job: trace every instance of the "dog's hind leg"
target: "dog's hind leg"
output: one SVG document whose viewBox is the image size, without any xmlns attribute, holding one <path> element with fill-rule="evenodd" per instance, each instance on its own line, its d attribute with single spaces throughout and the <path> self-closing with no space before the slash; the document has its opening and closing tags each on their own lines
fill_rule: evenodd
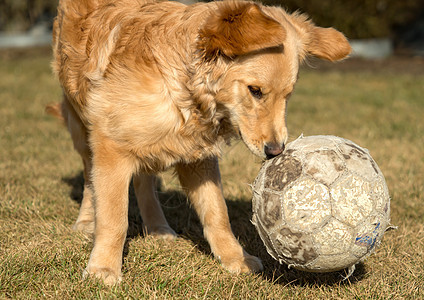
<svg viewBox="0 0 424 300">
<path fill-rule="evenodd" d="M 94 215 L 93 198 L 93 194 L 90 176 L 91 170 L 91 159 L 86 156 L 82 157 L 84 166 L 84 184 L 83 197 L 78 217 L 72 228 L 77 231 L 82 231 L 86 233 L 92 234 L 94 231 Z"/>
<path fill-rule="evenodd" d="M 158 199 L 155 188 L 155 175 L 141 174 L 134 175 L 133 179 L 133 183 L 138 204 L 144 227 L 146 234 L 169 240 L 175 239 L 176 235 L 167 222 Z"/>
<path fill-rule="evenodd" d="M 204 234 L 210 245 L 212 252 L 221 262 L 224 267 L 230 271 L 235 273 L 246 272 L 254 272 L 262 270 L 262 264 L 258 258 L 248 254 L 241 246 L 233 235 L 230 224 L 227 209 L 223 195 L 217 158 L 213 158 L 190 164 L 179 164 L 176 169 L 183 187 L 186 191 L 195 209 L 204 228 Z"/>
<path fill-rule="evenodd" d="M 61 113 L 72 138 L 74 147 L 81 157 L 83 162 L 84 170 L 84 183 L 83 198 L 82 200 L 78 218 L 72 228 L 77 231 L 81 231 L 92 234 L 94 230 L 94 218 L 93 197 L 93 193 L 91 179 L 91 174 L 92 164 L 91 151 L 88 145 L 88 136 L 87 129 L 81 121 L 71 105 L 65 97 L 61 105 Z"/>
</svg>

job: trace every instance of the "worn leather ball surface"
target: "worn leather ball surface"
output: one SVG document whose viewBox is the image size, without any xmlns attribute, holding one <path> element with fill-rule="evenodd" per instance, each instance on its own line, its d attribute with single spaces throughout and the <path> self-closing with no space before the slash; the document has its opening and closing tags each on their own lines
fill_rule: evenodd
<svg viewBox="0 0 424 300">
<path fill-rule="evenodd" d="M 253 185 L 253 222 L 270 255 L 280 262 L 301 270 L 316 272 L 329 272 L 349 268 L 350 274 L 353 272 L 355 264 L 363 260 L 374 251 L 380 243 L 384 233 L 390 225 L 390 197 L 384 176 L 368 151 L 349 140 L 333 136 L 302 136 L 288 144 L 282 154 L 264 163 Z"/>
</svg>

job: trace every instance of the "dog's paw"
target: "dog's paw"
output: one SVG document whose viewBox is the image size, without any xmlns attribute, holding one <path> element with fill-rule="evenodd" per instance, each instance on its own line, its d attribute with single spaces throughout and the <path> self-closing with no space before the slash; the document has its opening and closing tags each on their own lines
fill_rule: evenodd
<svg viewBox="0 0 424 300">
<path fill-rule="evenodd" d="M 177 235 L 173 229 L 168 226 L 164 225 L 160 226 L 154 226 L 146 228 L 146 234 L 155 238 L 171 241 L 176 239 Z"/>
<path fill-rule="evenodd" d="M 221 262 L 224 267 L 229 271 L 237 274 L 242 273 L 259 272 L 263 270 L 263 266 L 260 259 L 245 252 L 242 257 L 232 258 L 223 260 L 221 258 Z"/>
<path fill-rule="evenodd" d="M 78 219 L 72 227 L 73 230 L 76 231 L 80 231 L 87 234 L 93 234 L 94 232 L 94 228 L 95 226 L 94 221 L 88 220 L 86 220 L 78 221 Z"/>
<path fill-rule="evenodd" d="M 83 272 L 83 279 L 87 279 L 89 277 L 94 277 L 100 279 L 105 283 L 103 284 L 110 286 L 115 284 L 119 284 L 122 280 L 122 276 L 120 272 L 113 271 L 111 268 L 99 268 L 87 266 L 87 267 Z"/>
</svg>

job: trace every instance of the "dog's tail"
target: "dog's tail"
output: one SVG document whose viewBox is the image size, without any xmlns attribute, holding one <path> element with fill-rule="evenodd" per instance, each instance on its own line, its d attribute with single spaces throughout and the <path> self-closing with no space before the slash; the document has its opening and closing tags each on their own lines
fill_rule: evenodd
<svg viewBox="0 0 424 300">
<path fill-rule="evenodd" d="M 55 117 L 60 120 L 60 121 L 65 122 L 65 119 L 63 115 L 63 110 L 62 103 L 61 103 L 57 102 L 59 103 L 54 103 L 46 105 L 45 110 L 46 113 Z"/>
</svg>

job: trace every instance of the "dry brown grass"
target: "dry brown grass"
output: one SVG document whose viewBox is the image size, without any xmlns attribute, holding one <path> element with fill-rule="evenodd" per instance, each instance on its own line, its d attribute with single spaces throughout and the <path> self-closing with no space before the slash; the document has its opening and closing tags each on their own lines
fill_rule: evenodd
<svg viewBox="0 0 424 300">
<path fill-rule="evenodd" d="M 175 179 L 170 172 L 165 173 L 160 187 L 160 197 L 170 224 L 181 235 L 175 242 L 169 243 L 143 237 L 133 194 L 131 198 L 130 225 L 124 259 L 124 280 L 121 285 L 109 288 L 94 280 L 82 281 L 81 274 L 91 250 L 90 239 L 69 229 L 76 217 L 82 194 L 82 166 L 65 129 L 43 113 L 44 104 L 60 100 L 60 90 L 49 69 L 49 54 L 33 56 L 0 56 L 0 192 L 0 298 L 138 298 L 181 299 L 193 298 L 246 299 L 370 299 L 420 299 L 424 293 L 424 208 L 423 204 L 424 188 L 424 100 L 424 75 L 393 72 L 387 73 L 365 70 L 302 70 L 296 92 L 289 105 L 288 123 L 292 140 L 299 135 L 328 134 L 343 136 L 369 149 L 385 175 L 392 197 L 392 223 L 399 226 L 399 230 L 386 233 L 380 248 L 359 267 L 348 281 L 342 281 L 343 272 L 324 274 L 314 274 L 297 271 L 280 265 L 270 258 L 251 223 L 250 185 L 260 166 L 260 161 L 249 153 L 239 141 L 226 150 L 221 160 L 222 174 L 233 230 L 248 251 L 261 257 L 266 269 L 261 274 L 235 276 L 222 269 L 217 261 L 212 258 L 195 213 L 190 208 Z"/>
</svg>

